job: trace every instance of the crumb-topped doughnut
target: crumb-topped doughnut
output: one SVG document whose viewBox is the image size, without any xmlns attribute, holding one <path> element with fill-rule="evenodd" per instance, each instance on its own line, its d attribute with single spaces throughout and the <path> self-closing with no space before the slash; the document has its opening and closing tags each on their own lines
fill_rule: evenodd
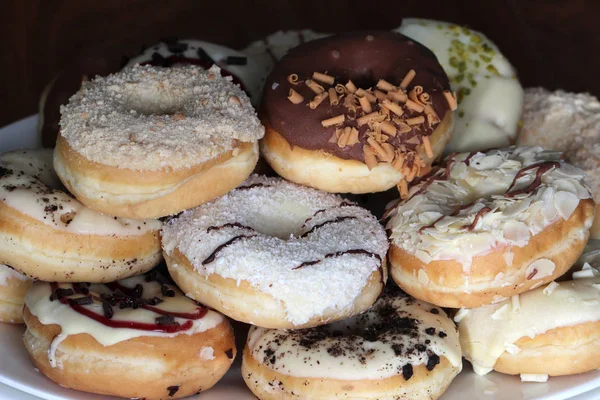
<svg viewBox="0 0 600 400">
<path fill-rule="evenodd" d="M 100 282 L 112 281 L 148 271 L 160 262 L 161 258 L 159 231 L 162 224 L 157 220 L 136 220 L 103 215 L 88 208 L 63 190 L 59 180 L 52 168 L 52 149 L 11 151 L 0 155 L 0 261 L 33 278 L 48 281 L 79 282 L 83 281 Z"/>
<path fill-rule="evenodd" d="M 570 163 L 583 169 L 587 174 L 585 181 L 589 186 L 596 203 L 600 202 L 600 135 L 600 100 L 589 93 L 570 93 L 560 90 L 552 92 L 542 88 L 530 88 L 525 91 L 525 95 L 522 120 L 523 124 L 518 139 L 518 144 L 526 146 L 537 145 L 549 150 L 555 150 L 562 151 L 565 159 Z M 600 208 L 597 204 L 595 221 L 591 229 L 591 238 L 600 239 Z"/>
<path fill-rule="evenodd" d="M 454 134 L 446 149 L 447 152 L 466 152 L 508 146 L 514 144 L 523 103 L 523 89 L 518 80 L 515 69 L 492 41 L 480 32 L 448 22 L 415 18 L 406 18 L 397 30 L 401 33 L 428 47 L 435 55 L 449 77 L 452 88 L 457 94 L 458 107 L 456 113 Z"/>
<path fill-rule="evenodd" d="M 295 328 L 315 326 L 362 312 L 372 305 L 383 289 L 387 274 L 385 260 L 388 244 L 383 228 L 370 212 L 335 195 L 296 185 L 278 178 L 267 178 L 254 175 L 238 188 L 213 202 L 185 212 L 165 225 L 162 234 L 164 254 L 172 277 L 187 295 L 212 307 L 237 320 L 268 328 Z"/>
<path fill-rule="evenodd" d="M 244 352 L 242 370 L 244 380 L 255 395 L 262 399 L 301 398 L 306 399 L 340 399 L 344 398 L 361 399 L 438 399 L 462 368 L 462 358 L 457 329 L 442 309 L 414 299 L 400 291 L 395 285 L 389 285 L 382 296 L 371 309 L 360 315 L 341 321 L 315 328 L 294 331 L 272 330 L 256 327 L 251 327 Z"/>
<path fill-rule="evenodd" d="M 24 337 L 25 346 L 34 362 L 43 374 L 62 386 L 83 391 L 129 398 L 166 399 L 185 397 L 210 388 L 227 372 L 236 354 L 232 328 L 226 318 L 186 297 L 163 277 L 153 271 L 149 274 L 105 284 L 65 284 L 36 282 L 27 294 L 24 317 L 27 328 Z"/>
<path fill-rule="evenodd" d="M 0 263 L 0 322 L 20 324 L 24 322 L 22 316 L 25 296 L 33 281 L 31 279 L 15 270 L 9 266 Z"/>
<path fill-rule="evenodd" d="M 540 375 L 541 380 L 554 376 L 577 374 L 600 368 L 600 272 L 595 268 L 600 266 L 600 261 L 596 258 L 593 265 L 585 263 L 582 270 L 573 273 L 574 280 L 552 282 L 547 285 L 492 305 L 487 305 L 473 310 L 461 310 L 458 324 L 460 333 L 460 340 L 465 357 L 472 363 L 476 373 L 485 374 L 493 370 L 508 374 Z"/>
<path fill-rule="evenodd" d="M 581 253 L 587 241 L 594 214 L 594 203 L 588 190 L 583 184 L 584 171 L 560 160 L 560 153 L 544 151 L 539 147 L 513 147 L 486 152 L 462 153 L 449 156 L 442 165 L 412 188 L 407 197 L 392 208 L 387 228 L 391 231 L 390 272 L 396 282 L 411 295 L 444 307 L 476 307 L 498 301 L 547 283 L 565 273 Z"/>
<path fill-rule="evenodd" d="M 266 159 L 280 175 L 295 182 L 332 192 L 367 193 L 387 190 L 400 182 L 406 187 L 406 182 L 426 173 L 433 159 L 440 154 L 451 135 L 456 98 L 450 91 L 447 77 L 433 54 L 423 46 L 398 33 L 375 31 L 342 34 L 305 43 L 293 49 L 281 60 L 267 80 L 263 96 L 262 117 L 266 127 L 266 137 L 261 143 L 261 150 Z"/>
<path fill-rule="evenodd" d="M 120 72 L 84 83 L 81 90 L 62 108 L 61 131 L 57 143 L 54 162 L 56 171 L 63 182 L 76 197 L 90 208 L 113 215 L 138 218 L 157 217 L 170 215 L 213 199 L 236 187 L 250 174 L 258 158 L 257 141 L 263 136 L 264 130 L 248 98 L 240 88 L 221 76 L 218 66 L 206 71 L 196 66 L 165 68 L 146 66 L 134 66 Z"/>
</svg>

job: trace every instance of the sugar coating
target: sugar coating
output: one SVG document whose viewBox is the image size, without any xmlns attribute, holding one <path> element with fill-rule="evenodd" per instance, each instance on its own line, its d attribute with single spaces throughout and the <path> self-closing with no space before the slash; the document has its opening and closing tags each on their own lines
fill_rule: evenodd
<svg viewBox="0 0 600 400">
<path fill-rule="evenodd" d="M 600 201 L 600 175 L 597 170 L 600 166 L 600 100 L 589 93 L 571 93 L 560 90 L 552 92 L 542 88 L 530 88 L 525 91 L 525 96 L 522 120 L 523 124 L 519 141 L 520 145 L 538 145 L 547 149 L 563 151 L 565 159 L 569 162 L 583 169 L 587 174 L 585 181 L 590 187 L 595 200 Z"/>
<path fill-rule="evenodd" d="M 341 197 L 291 183 L 278 178 L 269 178 L 253 175 L 238 188 L 215 201 L 185 212 L 165 225 L 163 231 L 163 248 L 169 255 L 177 248 L 191 263 L 199 275 L 206 276 L 212 274 L 245 282 L 285 304 L 287 319 L 294 324 L 301 324 L 329 309 L 344 311 L 349 309 L 360 294 L 372 273 L 381 266 L 380 258 L 364 254 L 347 254 L 337 257 L 323 258 L 328 254 L 356 249 L 365 250 L 384 258 L 389 247 L 384 229 L 369 211 L 354 205 L 346 205 Z M 235 242 L 219 251 L 213 262 L 202 264 L 219 246 L 240 235 L 254 235 Z M 211 227 L 217 227 L 230 223 L 237 223 L 253 228 L 229 227 L 207 231 Z M 351 217 L 316 228 L 304 237 L 300 237 L 317 225 L 339 218 Z M 295 269 L 303 262 L 321 260 L 319 263 Z"/>
<path fill-rule="evenodd" d="M 560 160 L 560 152 L 545 151 L 540 147 L 512 147 L 481 153 L 460 153 L 446 159 L 447 169 L 438 170 L 438 174 L 449 171 L 448 179 L 434 181 L 426 188 L 424 182 L 411 188 L 410 197 L 399 203 L 392 212 L 388 227 L 392 230 L 391 239 L 395 245 L 414 255 L 426 264 L 434 260 L 458 260 L 468 274 L 473 257 L 486 254 L 493 249 L 512 246 L 523 247 L 529 243 L 529 239 L 560 219 L 567 220 L 578 206 L 580 201 L 592 197 L 583 183 L 584 171 Z M 520 169 L 542 162 L 556 162 L 560 167 L 550 169 L 541 176 L 541 184 L 535 190 L 510 197 L 504 196 Z M 526 187 L 534 181 L 537 169 L 530 169 L 510 190 L 518 190 Z M 591 224 L 591 219 L 581 231 L 582 239 Z M 480 211 L 487 207 L 489 211 L 476 218 Z M 472 230 L 464 228 L 472 225 Z"/>
<path fill-rule="evenodd" d="M 264 130 L 247 96 L 238 86 L 231 83 L 231 77 L 221 77 L 219 68 L 215 66 L 206 71 L 196 66 L 185 66 L 169 68 L 135 65 L 120 72 L 86 82 L 61 110 L 61 135 L 75 151 L 92 161 L 111 166 L 136 170 L 184 169 L 209 160 L 236 147 L 239 142 L 255 142 L 264 135 Z"/>
</svg>

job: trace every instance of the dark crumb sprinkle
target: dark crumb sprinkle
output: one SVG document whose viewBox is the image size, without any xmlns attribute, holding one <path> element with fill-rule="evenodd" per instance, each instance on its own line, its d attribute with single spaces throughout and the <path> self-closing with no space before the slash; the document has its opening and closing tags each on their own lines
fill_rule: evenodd
<svg viewBox="0 0 600 400">
<path fill-rule="evenodd" d="M 173 396 L 178 392 L 180 385 L 175 385 L 177 386 L 169 386 L 167 389 L 169 396 L 171 397 Z"/>
<path fill-rule="evenodd" d="M 405 380 L 408 381 L 413 375 L 413 367 L 411 364 L 407 364 L 402 367 L 402 374 Z"/>
<path fill-rule="evenodd" d="M 432 308 L 430 311 L 430 313 L 435 314 L 436 314 L 436 315 L 440 313 L 439 309 L 435 308 Z"/>
<path fill-rule="evenodd" d="M 447 335 L 444 331 L 440 331 L 439 333 L 439 337 L 442 338 L 448 337 L 447 336 Z"/>
<path fill-rule="evenodd" d="M 229 349 L 225 351 L 226 356 L 230 359 L 233 359 L 233 348 Z"/>
<path fill-rule="evenodd" d="M 425 328 L 425 333 L 427 333 L 429 335 L 435 335 L 436 331 L 435 328 L 431 327 L 426 329 Z"/>
<path fill-rule="evenodd" d="M 440 357 L 432 352 L 430 351 L 428 351 L 428 360 L 426 366 L 429 371 L 432 371 L 435 367 L 437 365 L 440 363 Z"/>
</svg>

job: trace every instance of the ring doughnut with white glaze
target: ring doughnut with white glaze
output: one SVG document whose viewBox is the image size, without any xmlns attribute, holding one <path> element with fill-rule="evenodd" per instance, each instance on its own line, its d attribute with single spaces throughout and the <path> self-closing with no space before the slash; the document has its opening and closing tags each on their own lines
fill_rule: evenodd
<svg viewBox="0 0 600 400">
<path fill-rule="evenodd" d="M 596 269 L 600 264 L 597 250 L 594 258 L 585 258 L 592 263 L 584 263 L 583 268 L 573 274 L 573 280 L 553 282 L 499 303 L 470 310 L 461 310 L 454 319 L 458 321 L 461 345 L 465 356 L 473 364 L 476 374 L 486 374 L 492 370 L 512 375 L 521 374 L 523 380 L 532 380 L 543 381 L 549 376 L 571 375 L 585 372 L 600 368 L 600 271 Z"/>
<path fill-rule="evenodd" d="M 52 149 L 7 152 L 0 155 L 0 262 L 10 265 L 18 271 L 32 278 L 48 281 L 80 282 L 84 281 L 107 282 L 148 271 L 161 261 L 159 230 L 162 224 L 157 220 L 135 220 L 108 216 L 96 212 L 86 207 L 69 194 L 61 190 L 62 186 L 52 168 Z"/>
<path fill-rule="evenodd" d="M 236 189 L 213 202 L 185 212 L 164 226 L 162 234 L 164 254 L 171 276 L 187 295 L 222 312 L 234 319 L 256 325 L 271 328 L 295 328 L 310 327 L 341 319 L 364 311 L 373 304 L 383 289 L 387 276 L 385 257 L 388 245 L 383 228 L 370 212 L 337 196 L 291 183 L 279 178 L 267 178 L 254 175 Z"/>
<path fill-rule="evenodd" d="M 498 301 L 548 283 L 565 273 L 580 255 L 589 237 L 589 230 L 594 217 L 594 203 L 588 190 L 583 184 L 584 171 L 560 160 L 559 153 L 544 151 L 538 147 L 512 147 L 483 153 L 462 153 L 449 156 L 442 165 L 412 188 L 408 196 L 391 209 L 387 227 L 390 232 L 391 246 L 389 257 L 391 276 L 404 290 L 415 297 L 443 307 L 472 308 Z"/>
<path fill-rule="evenodd" d="M 22 314 L 25 296 L 33 281 L 29 278 L 6 265 L 0 264 L 0 322 L 18 324 L 23 322 Z"/>
<path fill-rule="evenodd" d="M 131 218 L 152 218 L 170 215 L 214 199 L 237 186 L 250 174 L 258 159 L 258 140 L 263 136 L 264 130 L 246 94 L 228 79 L 221 77 L 219 67 L 213 67 L 207 71 L 195 66 L 164 68 L 137 65 L 106 77 L 99 77 L 83 84 L 82 89 L 62 108 L 61 129 L 56 145 L 54 165 L 58 175 L 67 188 L 83 203 L 99 212 Z"/>
<path fill-rule="evenodd" d="M 149 274 L 105 284 L 80 284 L 35 283 L 27 294 L 24 317 L 27 328 L 24 337 L 25 346 L 34 362 L 43 374 L 62 386 L 83 391 L 129 398 L 168 399 L 184 397 L 212 387 L 228 370 L 236 353 L 233 331 L 226 318 L 184 296 L 179 290 L 153 271 Z"/>
<path fill-rule="evenodd" d="M 442 310 L 424 302 L 418 301 L 403 293 L 393 285 L 389 285 L 383 295 L 372 308 L 362 314 L 348 319 L 312 329 L 288 331 L 251 327 L 243 357 L 242 372 L 245 382 L 259 399 L 301 398 L 308 399 L 438 399 L 462 368 L 462 356 L 456 327 Z"/>
</svg>

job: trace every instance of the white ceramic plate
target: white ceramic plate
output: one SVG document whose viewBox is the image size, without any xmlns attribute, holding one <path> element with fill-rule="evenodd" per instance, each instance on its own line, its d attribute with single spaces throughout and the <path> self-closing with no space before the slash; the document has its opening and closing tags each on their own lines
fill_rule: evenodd
<svg viewBox="0 0 600 400">
<path fill-rule="evenodd" d="M 495 373 L 482 377 L 475 375 L 466 362 L 464 370 L 453 382 L 447 392 L 443 395 L 442 400 L 527 400 L 531 399 L 544 400 L 563 400 L 577 396 L 576 400 L 600 400 L 600 371 L 568 377 L 552 378 L 546 383 L 522 383 L 519 378 Z M 0 383 L 0 399 L 32 399 L 26 394 L 18 395 L 14 388 L 43 399 L 54 400 L 110 400 L 114 397 L 94 395 L 63 388 L 57 385 L 38 372 L 30 361 L 22 343 L 23 327 L 0 324 Z M 205 400 L 251 400 L 255 398 L 245 385 L 242 379 L 240 369 L 240 357 L 223 379 L 213 388 L 208 391 L 189 398 Z M 36 147 L 41 143 L 40 138 L 36 137 L 37 116 L 32 116 L 0 129 L 0 152 L 21 148 Z"/>
</svg>

